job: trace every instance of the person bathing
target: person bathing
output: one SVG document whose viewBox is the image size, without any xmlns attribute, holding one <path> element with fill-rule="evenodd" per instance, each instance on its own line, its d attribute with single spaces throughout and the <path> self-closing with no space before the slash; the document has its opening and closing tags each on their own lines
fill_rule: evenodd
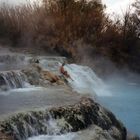
<svg viewBox="0 0 140 140">
<path fill-rule="evenodd" d="M 62 63 L 61 67 L 60 68 L 60 73 L 67 78 L 70 78 L 73 82 L 73 80 L 66 70 L 64 69 L 65 63 Z"/>
</svg>

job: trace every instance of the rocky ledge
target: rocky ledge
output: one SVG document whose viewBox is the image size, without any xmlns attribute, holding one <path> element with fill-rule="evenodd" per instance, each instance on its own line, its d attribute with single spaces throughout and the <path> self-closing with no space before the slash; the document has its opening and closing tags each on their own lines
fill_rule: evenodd
<svg viewBox="0 0 140 140">
<path fill-rule="evenodd" d="M 98 136 L 102 135 L 102 137 L 106 140 L 126 140 L 127 138 L 127 133 L 126 129 L 121 122 L 117 120 L 115 116 L 109 111 L 91 99 L 89 98 L 84 98 L 86 97 L 82 98 L 80 102 L 74 105 L 71 105 L 63 107 L 57 107 L 46 110 L 34 111 L 26 113 L 21 113 L 14 116 L 5 121 L 1 122 L 0 127 L 0 139 L 2 136 L 3 140 L 25 140 L 29 137 L 41 134 L 48 134 L 53 135 L 52 131 L 50 131 L 49 125 L 47 125 L 50 120 L 52 120 L 57 123 L 56 124 L 59 129 L 58 134 L 61 134 L 71 132 L 76 132 L 87 128 L 93 125 L 95 126 L 92 132 L 96 132 L 98 127 L 98 133 L 96 133 L 95 138 Z M 94 136 L 93 139 L 94 140 Z"/>
</svg>

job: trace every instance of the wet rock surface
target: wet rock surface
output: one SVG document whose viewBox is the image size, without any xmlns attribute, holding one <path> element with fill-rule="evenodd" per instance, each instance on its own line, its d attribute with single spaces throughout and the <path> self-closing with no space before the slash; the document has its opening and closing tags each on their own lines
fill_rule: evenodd
<svg viewBox="0 0 140 140">
<path fill-rule="evenodd" d="M 72 105 L 61 107 L 55 107 L 48 110 L 36 111 L 29 112 L 24 114 L 25 113 L 21 113 L 14 116 L 9 119 L 2 122 L 1 121 L 0 129 L 2 133 L 4 133 L 9 136 L 14 137 L 14 140 L 25 140 L 29 137 L 36 135 L 43 134 L 51 134 L 48 129 L 48 125 L 45 125 L 50 121 L 48 120 L 53 119 L 53 121 L 56 121 L 58 126 L 59 126 L 59 130 L 58 134 L 62 133 L 71 132 L 76 132 L 82 130 L 91 126 L 91 125 L 95 125 L 97 129 L 93 129 L 93 133 L 94 132 L 96 131 L 96 135 L 97 139 L 101 139 L 97 137 L 102 136 L 109 138 L 109 136 L 111 140 L 125 140 L 126 138 L 126 130 L 124 126 L 118 121 L 112 113 L 105 109 L 97 103 L 92 100 L 92 99 L 83 97 L 80 102 L 74 105 Z"/>
<path fill-rule="evenodd" d="M 0 84 L 5 90 L 5 80 L 3 74 L 3 70 L 7 70 L 10 72 L 14 73 L 14 76 L 8 76 L 7 79 L 12 77 L 18 77 L 13 79 L 11 83 L 12 87 L 19 88 L 24 87 L 24 83 L 26 82 L 31 85 L 45 87 L 45 90 L 24 92 L 24 94 L 21 92 L 17 93 L 15 90 L 12 95 L 6 96 L 2 96 L 2 99 L 0 99 L 0 120 L 2 120 L 0 123 L 0 140 L 25 140 L 32 136 L 37 136 L 42 134 L 46 134 L 53 135 L 55 131 L 56 135 L 64 134 L 70 132 L 74 132 L 79 133 L 75 140 L 133 140 L 139 140 L 139 138 L 135 136 L 131 135 L 127 135 L 127 131 L 121 122 L 117 120 L 115 116 L 109 111 L 91 99 L 86 97 L 81 98 L 77 93 L 74 93 L 68 85 L 68 80 L 64 76 L 60 74 L 59 70 L 60 64 L 64 62 L 66 58 L 60 57 L 23 57 L 16 57 L 13 55 L 7 55 L 4 57 L 0 57 L 1 68 L 2 72 L 0 79 Z M 57 132 L 50 124 L 51 120 L 57 126 Z M 7 112 L 11 114 L 1 119 L 3 114 L 7 114 Z M 7 67 L 6 66 L 13 62 L 13 60 L 15 64 Z M 87 133 L 81 139 L 82 132 Z M 17 74 L 16 70 L 22 73 L 17 75 Z M 25 75 L 26 78 L 22 78 L 21 75 Z M 51 106 L 51 109 L 49 109 L 45 106 Z M 85 137 L 88 136 L 88 132 L 90 132 L 89 138 Z M 14 69 L 11 71 L 9 71 L 10 68 Z M 21 63 L 22 66 L 17 65 Z M 22 62 L 24 61 L 24 67 Z M 36 111 L 32 111 L 35 109 L 36 107 Z M 22 84 L 23 80 L 25 82 Z M 14 84 L 12 83 L 14 80 Z"/>
<path fill-rule="evenodd" d="M 34 64 L 29 68 L 21 71 L 28 77 L 28 82 L 32 85 L 37 85 L 37 86 L 39 85 L 45 87 L 52 84 L 56 83 L 56 85 L 63 85 L 67 84 L 67 79 L 59 73 L 59 69 L 57 73 L 51 71 L 46 69 L 45 70 L 38 64 Z"/>
<path fill-rule="evenodd" d="M 61 75 L 59 71 L 59 68 L 62 62 L 66 61 L 66 58 L 62 57 L 55 57 L 35 56 L 37 57 L 28 55 L 26 56 L 18 54 L 11 54 L 13 53 L 9 54 L 0 55 L 0 88 L 6 90 L 4 89 L 13 88 L 20 88 L 27 87 L 22 84 L 27 83 L 31 85 L 38 86 L 47 87 L 45 86 L 51 85 L 55 83 L 57 85 L 63 85 L 67 82 L 66 78 Z M 7 66 L 8 68 L 4 67 Z M 23 82 L 25 83 L 20 83 Z M 22 68 L 21 66 L 22 64 Z"/>
</svg>

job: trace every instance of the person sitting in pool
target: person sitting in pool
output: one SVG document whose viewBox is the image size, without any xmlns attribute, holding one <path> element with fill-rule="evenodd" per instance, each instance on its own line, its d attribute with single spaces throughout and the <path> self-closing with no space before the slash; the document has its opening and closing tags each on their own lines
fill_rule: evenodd
<svg viewBox="0 0 140 140">
<path fill-rule="evenodd" d="M 66 77 L 66 78 L 70 78 L 72 80 L 71 76 L 70 76 L 66 70 L 64 68 L 65 64 L 64 62 L 60 68 L 60 73 Z"/>
</svg>

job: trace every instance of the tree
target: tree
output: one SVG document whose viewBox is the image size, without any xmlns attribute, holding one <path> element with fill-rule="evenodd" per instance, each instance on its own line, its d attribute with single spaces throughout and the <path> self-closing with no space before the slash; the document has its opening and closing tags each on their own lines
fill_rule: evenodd
<svg viewBox="0 0 140 140">
<path fill-rule="evenodd" d="M 104 11 L 104 7 L 99 0 L 91 0 L 90 1 L 84 0 L 43 0 L 44 4 L 46 9 L 47 9 L 47 15 L 48 13 L 50 18 L 51 16 L 51 21 L 53 18 L 53 26 L 55 34 L 57 39 L 57 47 L 61 46 L 60 50 L 61 48 L 62 50 L 62 46 L 70 51 L 73 50 L 73 45 L 72 45 L 74 41 L 81 40 L 86 44 L 90 44 L 94 47 L 99 37 L 99 35 L 102 31 L 104 27 L 103 23 L 104 21 L 105 16 Z"/>
<path fill-rule="evenodd" d="M 138 37 L 140 37 L 140 0 L 135 0 L 135 2 L 133 4 L 134 9 L 133 18 L 135 21 L 135 26 L 137 26 L 137 32 L 136 32 Z"/>
</svg>

